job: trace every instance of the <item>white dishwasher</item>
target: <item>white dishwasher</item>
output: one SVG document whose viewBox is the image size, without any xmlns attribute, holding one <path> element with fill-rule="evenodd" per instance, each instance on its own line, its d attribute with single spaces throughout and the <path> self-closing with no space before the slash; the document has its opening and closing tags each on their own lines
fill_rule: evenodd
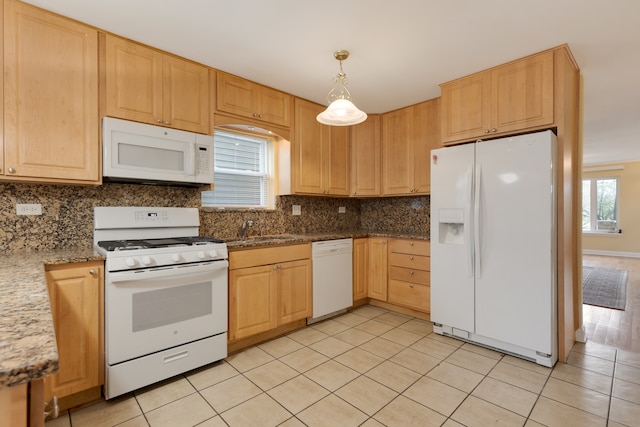
<svg viewBox="0 0 640 427">
<path fill-rule="evenodd" d="M 353 304 L 352 263 L 353 240 L 350 238 L 315 242 L 312 243 L 313 317 L 307 319 L 307 325 L 343 312 Z"/>
</svg>

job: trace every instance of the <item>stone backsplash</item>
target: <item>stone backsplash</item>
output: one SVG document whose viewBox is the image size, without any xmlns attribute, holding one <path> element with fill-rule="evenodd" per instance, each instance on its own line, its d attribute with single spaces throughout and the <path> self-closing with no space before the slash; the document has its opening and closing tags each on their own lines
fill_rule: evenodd
<svg viewBox="0 0 640 427">
<path fill-rule="evenodd" d="M 200 207 L 200 190 L 190 188 L 107 183 L 98 187 L 65 186 L 0 183 L 0 253 L 21 249 L 42 250 L 92 246 L 93 208 L 97 206 L 147 206 Z M 238 238 L 241 225 L 246 219 L 251 219 L 254 225 L 248 231 L 248 236 L 283 234 L 296 234 L 359 230 L 386 231 L 407 234 L 429 235 L 429 196 L 360 199 L 299 196 L 279 196 L 274 210 L 227 210 L 211 208 L 200 208 L 201 234 L 230 240 Z M 17 203 L 38 203 L 42 205 L 42 216 L 16 216 Z M 292 215 L 292 205 L 300 205 L 302 215 L 296 216 Z M 345 207 L 345 213 L 339 213 L 339 207 Z"/>
<path fill-rule="evenodd" d="M 200 207 L 200 193 L 198 189 L 175 187 L 109 183 L 96 187 L 19 184 L 0 183 L 0 252 L 24 249 L 41 250 L 91 246 L 93 241 L 93 208 L 97 206 L 151 206 Z M 42 205 L 42 216 L 16 216 L 16 205 L 20 203 L 38 203 Z"/>
</svg>

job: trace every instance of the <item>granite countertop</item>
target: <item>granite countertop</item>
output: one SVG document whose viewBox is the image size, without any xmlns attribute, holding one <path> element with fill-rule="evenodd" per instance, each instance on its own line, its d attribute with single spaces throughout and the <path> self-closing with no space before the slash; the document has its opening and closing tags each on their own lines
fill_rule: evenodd
<svg viewBox="0 0 640 427">
<path fill-rule="evenodd" d="M 225 241 L 229 250 L 267 246 L 302 243 L 329 240 L 348 238 L 378 237 L 401 238 L 427 240 L 429 236 L 394 232 L 390 231 L 353 230 L 355 231 L 341 231 L 326 233 L 288 234 L 257 236 L 250 236 L 242 240 L 231 240 Z"/>
<path fill-rule="evenodd" d="M 60 250 L 14 252 L 0 256 L 0 387 L 15 385 L 44 377 L 57 371 L 59 366 L 58 355 L 52 316 L 45 274 L 45 265 L 104 260 L 104 256 L 97 254 L 92 247 Z"/>
</svg>

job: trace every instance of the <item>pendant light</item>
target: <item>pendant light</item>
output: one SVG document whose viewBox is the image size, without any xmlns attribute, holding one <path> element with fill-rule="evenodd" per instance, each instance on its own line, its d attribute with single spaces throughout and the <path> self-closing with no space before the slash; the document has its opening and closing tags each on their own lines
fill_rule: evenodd
<svg viewBox="0 0 640 427">
<path fill-rule="evenodd" d="M 343 71 L 342 66 L 342 61 L 347 59 L 349 55 L 348 50 L 339 50 L 334 53 L 334 58 L 340 62 L 340 70 L 338 74 L 334 79 L 336 84 L 327 95 L 329 105 L 326 110 L 317 115 L 317 121 L 323 124 L 334 126 L 345 126 L 354 125 L 362 122 L 367 119 L 367 114 L 357 108 L 350 100 L 351 96 L 346 86 L 347 82 L 346 75 Z"/>
</svg>

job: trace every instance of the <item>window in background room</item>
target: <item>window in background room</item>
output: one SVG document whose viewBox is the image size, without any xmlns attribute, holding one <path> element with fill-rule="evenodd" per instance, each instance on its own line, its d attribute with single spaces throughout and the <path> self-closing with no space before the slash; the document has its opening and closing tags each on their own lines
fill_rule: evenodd
<svg viewBox="0 0 640 427">
<path fill-rule="evenodd" d="M 616 177 L 608 177 L 606 178 L 592 178 L 583 180 L 582 194 L 582 228 L 583 232 L 594 232 L 607 233 L 618 232 L 620 227 L 619 222 L 619 179 Z"/>
<path fill-rule="evenodd" d="M 247 208 L 274 208 L 273 149 L 274 141 L 267 137 L 217 130 L 214 133 L 214 190 L 202 191 L 202 205 L 214 207 Z"/>
</svg>

